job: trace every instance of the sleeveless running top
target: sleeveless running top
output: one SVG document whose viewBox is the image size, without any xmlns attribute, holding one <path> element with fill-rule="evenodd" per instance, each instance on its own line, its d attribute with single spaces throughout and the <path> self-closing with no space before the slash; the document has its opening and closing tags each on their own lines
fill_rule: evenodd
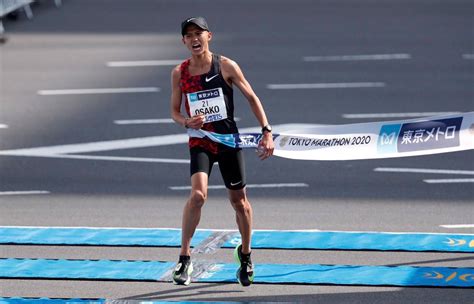
<svg viewBox="0 0 474 304">
<path fill-rule="evenodd" d="M 181 77 L 180 84 L 182 92 L 185 97 L 185 106 L 187 114 L 191 117 L 200 114 L 204 114 L 206 118 L 204 125 L 201 129 L 224 134 L 239 133 L 234 118 L 234 112 L 233 91 L 232 87 L 227 84 L 222 75 L 220 61 L 220 55 L 213 54 L 210 71 L 204 74 L 192 76 L 189 72 L 190 58 L 183 62 L 180 66 Z M 200 147 L 215 154 L 232 148 L 216 143 L 206 138 L 191 138 L 189 140 L 189 148 Z"/>
</svg>

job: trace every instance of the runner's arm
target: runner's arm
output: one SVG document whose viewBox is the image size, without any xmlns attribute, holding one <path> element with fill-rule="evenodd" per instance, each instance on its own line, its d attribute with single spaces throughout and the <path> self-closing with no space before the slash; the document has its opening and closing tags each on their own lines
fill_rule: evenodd
<svg viewBox="0 0 474 304">
<path fill-rule="evenodd" d="M 237 63 L 227 58 L 222 58 L 222 69 L 224 78 L 227 78 L 231 83 L 236 85 L 248 101 L 253 112 L 259 122 L 261 127 L 268 125 L 268 121 L 262 104 L 260 100 L 253 90 L 250 84 L 246 79 Z M 263 149 L 259 156 L 262 160 L 267 158 L 273 154 L 274 146 L 272 134 L 268 132 L 264 132 L 263 137 L 259 145 Z"/>
</svg>

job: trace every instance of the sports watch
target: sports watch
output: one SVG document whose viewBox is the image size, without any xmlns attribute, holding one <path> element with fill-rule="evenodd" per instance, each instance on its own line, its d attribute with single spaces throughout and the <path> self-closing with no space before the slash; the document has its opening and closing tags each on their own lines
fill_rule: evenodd
<svg viewBox="0 0 474 304">
<path fill-rule="evenodd" d="M 268 132 L 271 133 L 272 131 L 272 126 L 269 124 L 265 125 L 262 129 L 262 135 L 264 132 Z"/>
</svg>

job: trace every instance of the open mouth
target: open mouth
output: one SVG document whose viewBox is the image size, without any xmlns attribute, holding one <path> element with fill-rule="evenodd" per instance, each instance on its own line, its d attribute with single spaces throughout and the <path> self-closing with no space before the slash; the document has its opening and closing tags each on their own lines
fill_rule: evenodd
<svg viewBox="0 0 474 304">
<path fill-rule="evenodd" d="M 200 50 L 201 48 L 201 44 L 199 43 L 194 43 L 192 46 L 193 50 Z"/>
</svg>

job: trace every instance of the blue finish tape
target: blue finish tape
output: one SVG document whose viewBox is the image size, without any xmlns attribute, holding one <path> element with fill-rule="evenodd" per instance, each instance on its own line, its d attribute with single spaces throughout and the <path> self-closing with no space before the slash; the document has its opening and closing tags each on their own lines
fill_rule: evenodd
<svg viewBox="0 0 474 304">
<path fill-rule="evenodd" d="M 341 250 L 382 250 L 460 252 L 474 252 L 474 234 L 439 234 L 405 233 L 363 232 L 298 231 L 270 231 L 258 230 L 253 232 L 252 247 L 256 249 L 263 248 L 286 249 Z M 0 244 L 28 244 L 51 245 L 87 245 L 110 246 L 154 246 L 179 247 L 181 240 L 181 229 L 137 228 L 84 228 L 0 227 Z M 192 246 L 196 247 L 212 235 L 215 231 L 198 229 L 193 237 Z M 222 245 L 227 248 L 234 247 L 241 240 L 237 230 L 234 237 Z"/>
<path fill-rule="evenodd" d="M 255 269 L 256 273 L 254 283 L 318 284 L 357 285 L 390 286 L 422 286 L 445 287 L 474 287 L 474 268 L 426 267 L 419 267 L 401 266 L 397 267 L 379 266 L 323 265 L 314 264 L 310 265 L 291 264 L 257 264 Z M 0 278 L 43 279 L 80 279 L 103 280 L 118 280 L 159 281 L 168 270 L 174 268 L 174 263 L 154 261 L 66 260 L 25 259 L 0 259 Z M 194 281 L 199 282 L 236 282 L 237 264 L 213 264 Z"/>
</svg>

